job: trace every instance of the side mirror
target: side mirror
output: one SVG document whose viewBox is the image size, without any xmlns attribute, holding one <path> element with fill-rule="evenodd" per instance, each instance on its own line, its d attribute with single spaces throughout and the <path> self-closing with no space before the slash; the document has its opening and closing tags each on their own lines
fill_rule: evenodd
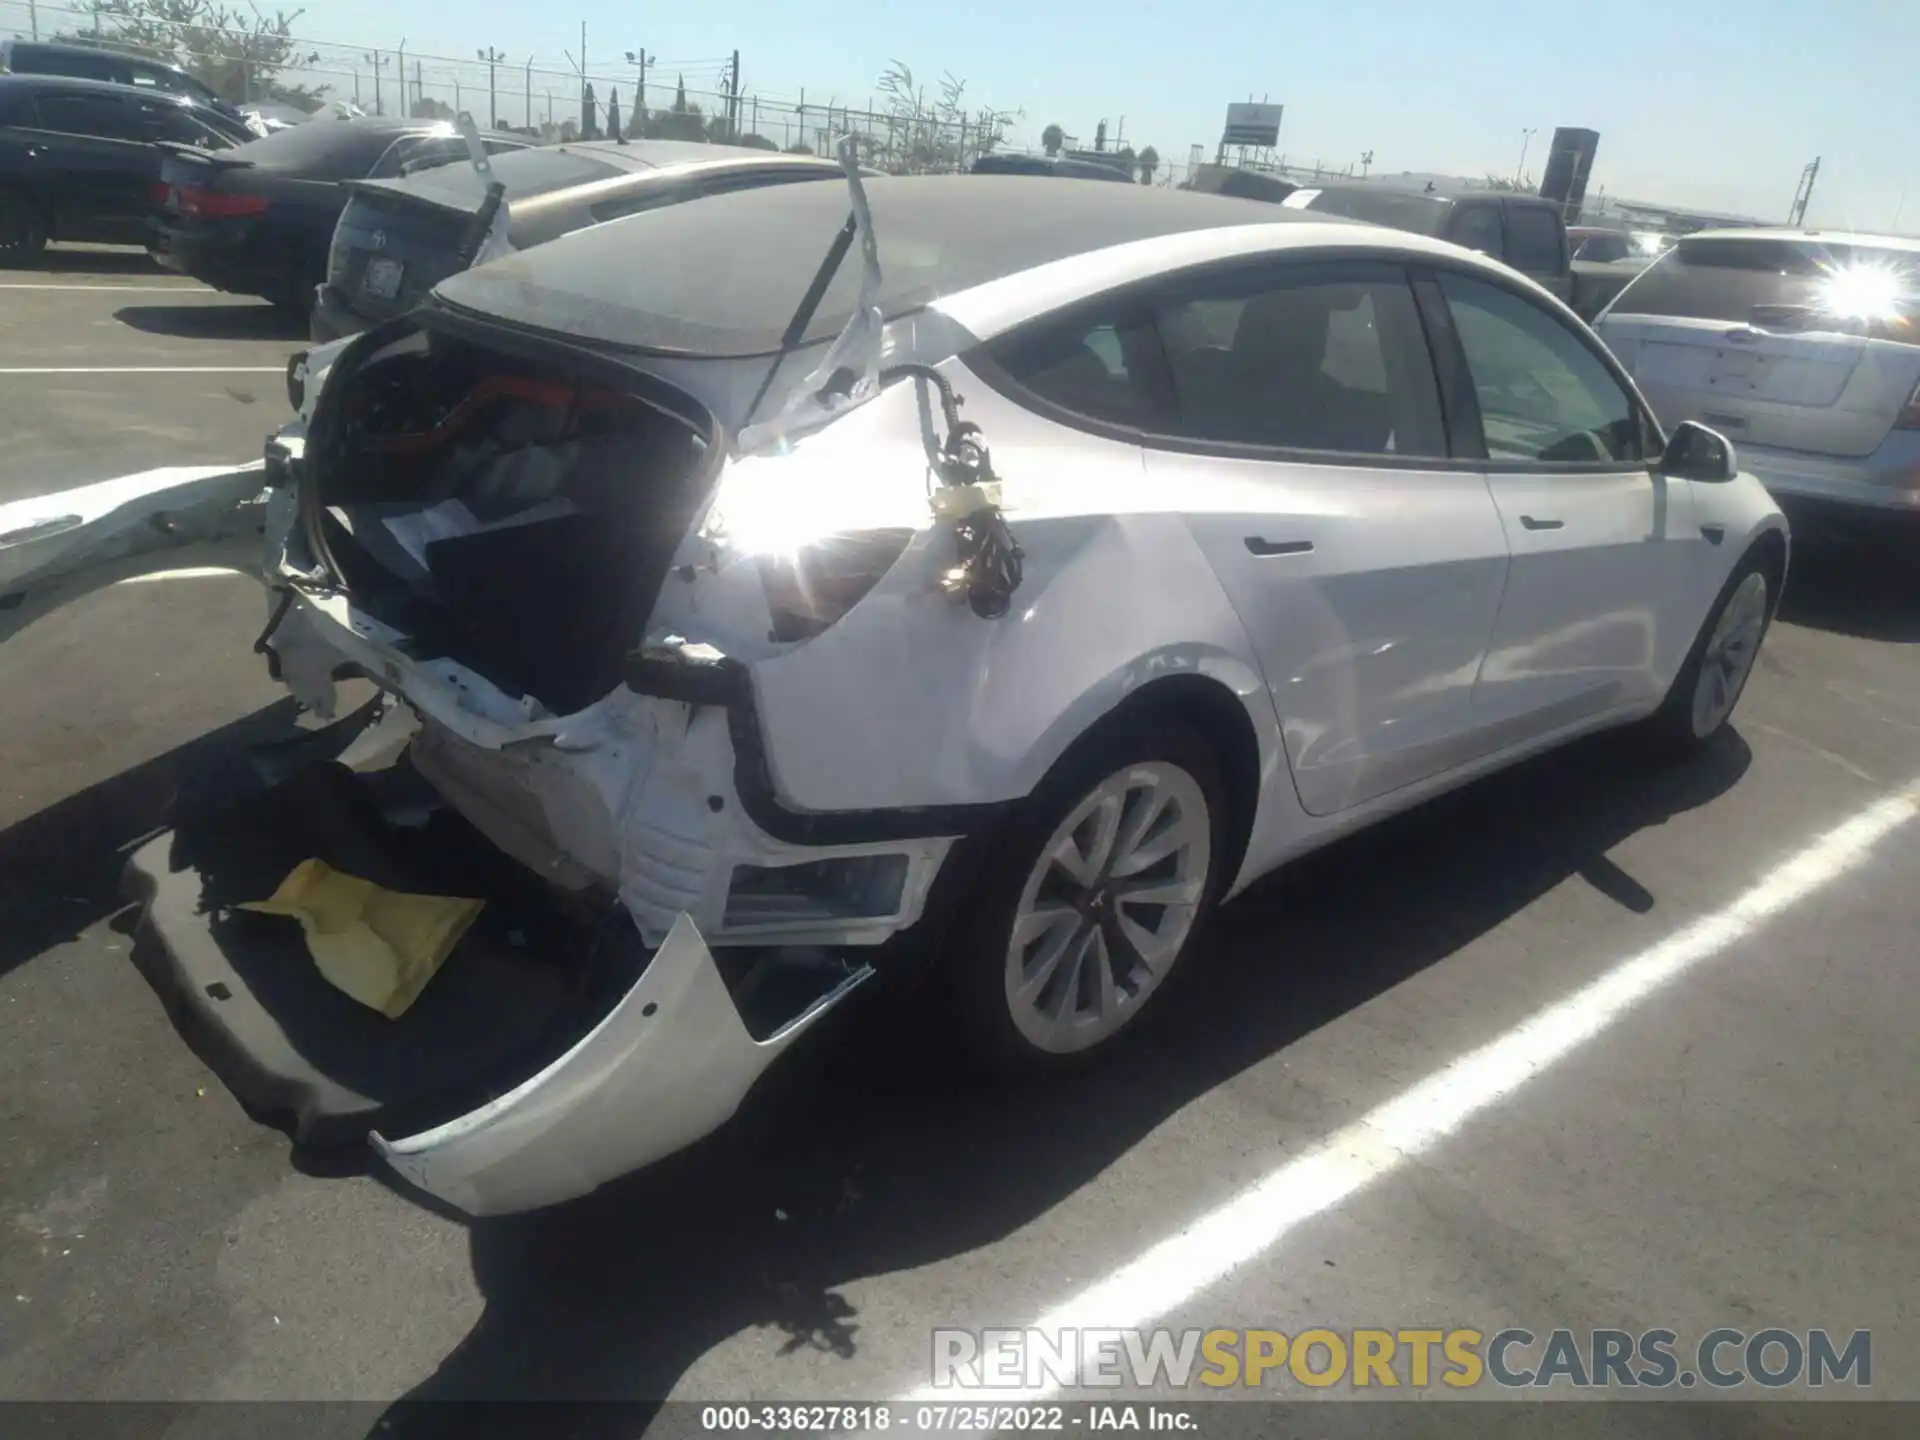
<svg viewBox="0 0 1920 1440">
<path fill-rule="evenodd" d="M 1739 473 L 1737 460 L 1732 443 L 1717 432 L 1692 420 L 1685 420 L 1677 425 L 1668 440 L 1659 465 L 1660 472 L 1673 477 L 1707 483 L 1724 483 L 1735 479 Z"/>
</svg>

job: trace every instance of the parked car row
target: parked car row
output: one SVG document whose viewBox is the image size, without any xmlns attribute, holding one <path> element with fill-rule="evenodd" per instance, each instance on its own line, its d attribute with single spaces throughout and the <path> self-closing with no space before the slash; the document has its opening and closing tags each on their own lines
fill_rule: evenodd
<svg viewBox="0 0 1920 1440">
<path fill-rule="evenodd" d="M 1790 559 L 1785 519 L 1722 433 L 1657 411 L 1618 357 L 1551 291 L 1485 252 L 1323 209 L 1143 187 L 986 175 L 870 179 L 849 166 L 837 183 L 755 183 L 602 221 L 569 183 L 548 186 L 558 237 L 524 229 L 517 251 L 351 313 L 366 329 L 298 356 L 266 475 L 158 475 L 150 489 L 23 502 L 0 519 L 0 636 L 102 575 L 232 558 L 259 544 L 270 619 L 259 646 L 303 703 L 329 714 L 335 678 L 365 675 L 406 703 L 401 759 L 363 774 L 326 763 L 157 838 L 132 857 L 144 968 L 200 1051 L 255 1113 L 279 1115 L 309 1144 L 365 1142 L 417 1188 L 476 1216 L 557 1203 L 676 1150 L 720 1126 L 780 1057 L 858 995 L 928 984 L 939 1002 L 902 1013 L 953 1028 L 983 1069 L 1044 1074 L 1114 1052 L 1193 968 L 1216 906 L 1291 858 L 1581 734 L 1629 726 L 1667 755 L 1711 744 L 1729 722 L 1778 603 Z M 492 912 L 398 1018 L 343 997 L 303 955 L 296 923 L 238 911 L 312 857 L 410 895 L 485 896 Z M 386 228 L 428 280 L 481 187 L 452 168 L 354 188 L 347 237 Z M 529 153 L 488 164 L 529 196 L 540 168 Z M 1490 215 L 1482 238 L 1526 236 L 1530 206 Z M 686 200 L 741 160 L 718 156 L 668 193 Z"/>
<path fill-rule="evenodd" d="M 242 122 L 191 96 L 104 82 L 55 76 L 0 74 L 0 264 L 30 264 L 51 240 L 135 244 L 147 240 L 161 163 L 160 144 L 199 153 L 223 152 L 254 137 Z"/>
</svg>

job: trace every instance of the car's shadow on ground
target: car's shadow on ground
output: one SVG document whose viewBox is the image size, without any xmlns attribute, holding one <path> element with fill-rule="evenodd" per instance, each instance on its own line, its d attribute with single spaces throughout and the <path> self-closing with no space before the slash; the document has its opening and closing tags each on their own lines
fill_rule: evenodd
<svg viewBox="0 0 1920 1440">
<path fill-rule="evenodd" d="M 138 840 L 166 825 L 183 791 L 245 747 L 297 734 L 297 707 L 290 698 L 267 707 L 77 793 L 0 831 L 0 874 L 7 878 L 0 890 L 0 977 L 113 914 L 125 904 L 119 888 L 127 853 Z"/>
<path fill-rule="evenodd" d="M 1185 1105 L 1491 929 L 1550 889 L 1577 875 L 1635 911 L 1658 910 L 1657 877 L 1633 878 L 1606 857 L 1627 836 L 1722 795 L 1751 763 L 1745 743 L 1730 733 L 1689 764 L 1650 770 L 1627 739 L 1606 737 L 1533 762 L 1292 865 L 1222 913 L 1189 984 L 1170 999 L 1163 1022 L 1117 1062 L 1045 1087 L 990 1089 L 958 1084 L 940 1054 L 895 1026 L 900 1012 L 873 1005 L 830 1046 L 761 1088 L 731 1125 L 701 1145 L 571 1206 L 471 1224 L 472 1263 L 487 1309 L 466 1340 L 380 1423 L 382 1436 L 457 1433 L 471 1416 L 438 1401 L 620 1398 L 633 1405 L 569 1416 L 571 1435 L 636 1434 L 650 1409 L 706 1351 L 745 1330 L 764 1330 L 769 1348 L 855 1353 L 864 1319 L 843 1292 L 850 1281 L 940 1261 L 994 1241 L 1042 1216 Z M 491 1412 L 490 1434 L 521 1410 Z"/>
<path fill-rule="evenodd" d="M 25 278 L 37 273 L 95 275 L 165 275 L 169 273 L 156 264 L 143 249 L 97 249 L 52 247 L 43 252 L 32 265 L 7 272 Z"/>
<path fill-rule="evenodd" d="M 1867 640 L 1898 643 L 1920 643 L 1920 555 L 1905 557 L 1866 548 L 1809 544 L 1796 549 L 1778 616 L 1781 621 Z"/>
<path fill-rule="evenodd" d="M 145 332 L 178 338 L 201 339 L 305 341 L 310 333 L 306 316 L 265 303 L 238 299 L 226 304 L 202 305 L 130 305 L 115 311 L 115 318 L 132 328 Z"/>
</svg>

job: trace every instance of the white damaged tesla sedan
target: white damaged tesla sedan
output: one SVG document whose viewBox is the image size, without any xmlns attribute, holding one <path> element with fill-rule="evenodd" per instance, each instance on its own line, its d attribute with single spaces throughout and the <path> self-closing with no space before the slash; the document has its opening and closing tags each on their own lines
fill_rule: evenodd
<svg viewBox="0 0 1920 1440">
<path fill-rule="evenodd" d="M 1071 1065 L 1126 1040 L 1193 955 L 1208 912 L 1293 856 L 1587 732 L 1631 725 L 1681 751 L 1726 727 L 1778 602 L 1788 563 L 1788 527 L 1723 437 L 1692 423 L 1665 434 L 1623 369 L 1563 303 L 1493 260 L 1408 233 L 1183 191 L 969 175 L 847 184 L 769 187 L 602 225 L 449 279 L 419 311 L 305 358 L 290 385 L 304 417 L 263 475 L 167 471 L 0 509 L 0 626 L 20 624 L 101 580 L 265 546 L 270 622 L 258 646 L 304 704 L 330 715 L 335 680 L 371 679 L 410 727 L 392 766 L 311 765 L 141 849 L 129 877 L 145 904 L 140 961 L 182 1028 L 246 1104 L 309 1139 L 364 1138 L 412 1184 L 473 1215 L 522 1210 L 574 1198 L 718 1129 L 777 1057 L 869 982 L 920 967 L 973 1054 L 1001 1070 Z M 319 982 L 288 921 L 241 911 L 308 855 L 400 891 L 482 896 L 509 928 L 479 923 L 406 1014 L 393 1021 Z"/>
</svg>

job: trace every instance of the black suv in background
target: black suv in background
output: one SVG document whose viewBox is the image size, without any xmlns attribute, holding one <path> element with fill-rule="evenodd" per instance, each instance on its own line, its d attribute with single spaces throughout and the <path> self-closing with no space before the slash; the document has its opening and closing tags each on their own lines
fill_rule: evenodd
<svg viewBox="0 0 1920 1440">
<path fill-rule="evenodd" d="M 142 88 L 54 76 L 0 74 L 0 265 L 34 262 L 49 240 L 144 244 L 161 173 L 161 155 L 154 142 L 167 142 L 203 153 L 222 152 L 252 137 L 243 125 L 189 97 Z"/>
<path fill-rule="evenodd" d="M 0 41 L 0 73 L 53 75 L 133 86 L 185 97 L 217 110 L 257 135 L 263 131 L 248 125 L 248 118 L 238 108 L 221 98 L 208 84 L 173 64 L 100 46 L 41 42 L 14 39 Z"/>
</svg>

